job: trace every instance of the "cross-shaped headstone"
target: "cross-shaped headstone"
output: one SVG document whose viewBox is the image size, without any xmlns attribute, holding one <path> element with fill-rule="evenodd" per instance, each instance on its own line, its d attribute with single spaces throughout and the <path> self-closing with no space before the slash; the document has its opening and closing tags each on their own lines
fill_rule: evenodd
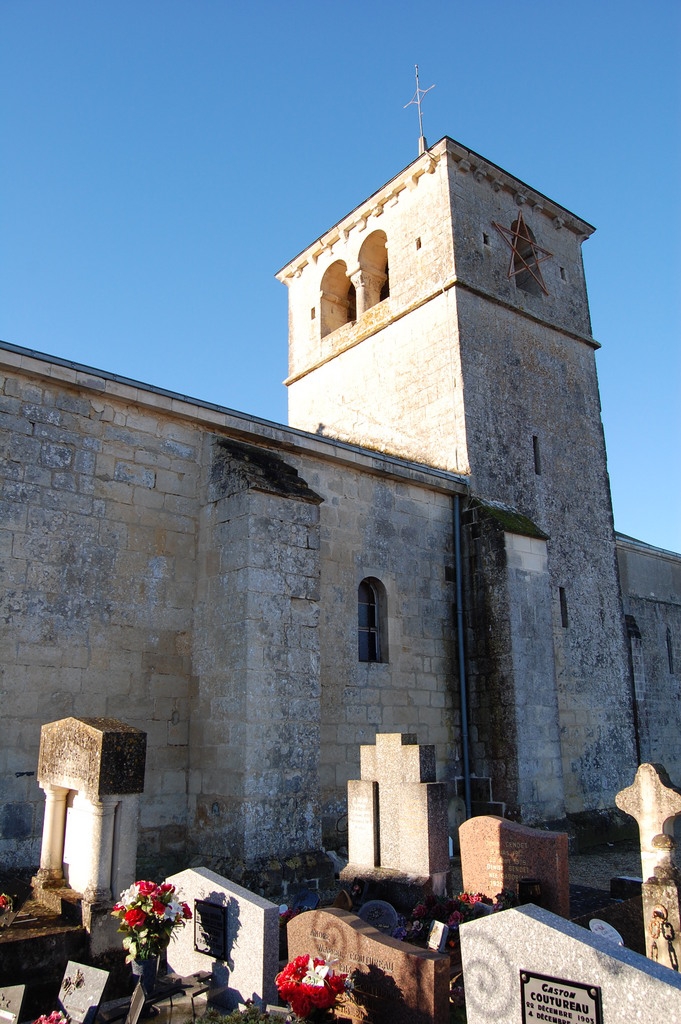
<svg viewBox="0 0 681 1024">
<path fill-rule="evenodd" d="M 639 828 L 642 871 L 644 883 L 654 876 L 662 878 L 675 874 L 678 870 L 675 855 L 674 830 L 673 825 L 675 817 L 681 814 L 681 790 L 673 786 L 664 767 L 656 764 L 641 764 L 638 769 L 633 784 L 616 795 L 615 800 L 618 807 L 636 819 Z"/>
<path fill-rule="evenodd" d="M 361 779 L 348 782 L 348 818 L 350 863 L 358 866 L 379 867 L 426 877 L 449 869 L 448 850 L 445 784 L 435 782 L 435 748 L 431 745 L 419 746 L 413 734 L 377 734 L 375 746 L 364 745 L 360 747 Z"/>
</svg>

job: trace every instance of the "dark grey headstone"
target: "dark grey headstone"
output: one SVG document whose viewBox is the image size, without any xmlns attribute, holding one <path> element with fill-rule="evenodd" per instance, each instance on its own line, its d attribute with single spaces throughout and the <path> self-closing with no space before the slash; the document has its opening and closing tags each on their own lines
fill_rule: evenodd
<svg viewBox="0 0 681 1024">
<path fill-rule="evenodd" d="M 613 899 L 626 900 L 641 895 L 643 880 L 641 877 L 616 876 L 610 879 L 610 894 Z"/>
<path fill-rule="evenodd" d="M 371 900 L 363 905 L 358 912 L 358 916 L 365 922 L 384 934 L 391 935 L 398 924 L 398 914 L 394 907 L 388 902 L 381 900 Z"/>
<path fill-rule="evenodd" d="M 21 1009 L 26 985 L 22 985 L 0 988 L 0 1024 L 15 1024 L 20 1018 Z"/>
<path fill-rule="evenodd" d="M 109 973 L 100 969 L 69 961 L 65 970 L 58 998 L 59 1007 L 76 1024 L 94 1024 Z"/>
<path fill-rule="evenodd" d="M 302 910 L 314 910 L 318 908 L 320 903 L 320 897 L 318 893 L 314 893 L 306 889 L 300 892 L 294 897 L 293 904 L 293 909 Z"/>
</svg>

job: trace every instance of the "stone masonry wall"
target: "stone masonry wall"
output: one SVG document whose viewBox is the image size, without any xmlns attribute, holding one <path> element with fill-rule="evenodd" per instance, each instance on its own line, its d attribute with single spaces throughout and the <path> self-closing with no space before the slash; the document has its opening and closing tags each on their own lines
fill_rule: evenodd
<svg viewBox="0 0 681 1024">
<path fill-rule="evenodd" d="M 180 848 L 184 842 L 191 663 L 191 637 L 196 547 L 195 493 L 198 479 L 198 433 L 183 423 L 115 397 L 115 384 L 105 396 L 101 378 L 65 371 L 73 385 L 8 371 L 1 374 L 2 484 L 0 543 L 2 547 L 2 668 L 3 744 L 0 753 L 1 773 L 0 860 L 7 866 L 38 863 L 43 799 L 34 780 L 41 724 L 70 715 L 116 717 L 148 733 L 144 829 L 150 847 Z"/>
<path fill-rule="evenodd" d="M 504 803 L 510 817 L 529 823 L 563 818 L 565 809 L 554 668 L 546 542 L 530 524 L 506 510 L 471 501 L 461 519 L 466 568 L 465 616 L 472 776 L 490 777 L 493 799 Z"/>
<path fill-rule="evenodd" d="M 568 812 L 610 806 L 636 761 L 630 703 L 622 700 L 630 686 L 614 546 L 614 535 L 593 350 L 585 344 L 463 290 L 457 293 L 466 400 L 468 442 L 474 492 L 506 501 L 533 521 L 547 537 L 566 808 Z M 539 463 L 535 459 L 534 436 L 538 439 Z"/>
<path fill-rule="evenodd" d="M 630 643 L 634 665 L 634 685 L 641 762 L 662 763 L 675 784 L 681 785 L 681 746 L 678 739 L 681 734 L 681 555 L 655 548 L 624 536 L 617 535 L 617 552 L 625 612 L 629 626 Z"/>
<path fill-rule="evenodd" d="M 189 801 L 193 828 L 189 837 L 189 852 L 231 861 L 254 860 L 320 848 L 319 802 L 320 698 L 319 665 L 319 498 L 276 457 L 248 446 L 235 445 L 213 437 L 207 452 L 211 467 L 207 504 L 202 515 L 201 555 L 202 566 L 195 634 L 197 698 L 192 717 Z"/>
<path fill-rule="evenodd" d="M 146 784 L 141 801 L 140 869 L 181 866 L 193 853 L 229 861 L 319 844 L 322 819 L 335 847 L 342 843 L 346 779 L 358 775 L 359 743 L 372 741 L 377 729 L 415 731 L 420 743 L 436 743 L 441 774 L 456 774 L 458 731 L 456 681 L 452 672 L 451 495 L 464 489 L 460 479 L 250 419 L 20 352 L 0 349 L 1 383 L 0 603 L 5 625 L 0 642 L 4 740 L 0 754 L 0 858 L 6 867 L 38 864 L 44 798 L 34 779 L 41 725 L 69 715 L 115 717 L 148 733 Z M 357 586 L 367 574 L 382 580 L 386 593 L 388 662 L 360 665 L 357 650 Z"/>
<path fill-rule="evenodd" d="M 435 744 L 438 780 L 453 779 L 460 771 L 460 726 L 454 614 L 452 495 L 319 462 L 305 467 L 308 484 L 325 499 L 320 507 L 321 556 L 322 560 L 320 638 L 322 695 L 321 704 L 321 785 L 324 841 L 331 849 L 345 844 L 347 780 L 359 778 L 359 745 L 373 743 L 377 732 L 407 732 L 416 734 L 419 743 Z M 382 623 L 382 663 L 361 663 L 357 657 L 357 590 L 362 578 L 377 578 L 385 589 L 387 618 Z"/>
</svg>

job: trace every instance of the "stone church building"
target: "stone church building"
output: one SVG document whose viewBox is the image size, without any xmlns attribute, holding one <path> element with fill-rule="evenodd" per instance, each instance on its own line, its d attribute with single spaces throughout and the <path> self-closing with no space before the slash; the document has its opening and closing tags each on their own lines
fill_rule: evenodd
<svg viewBox="0 0 681 1024">
<path fill-rule="evenodd" d="M 615 792 L 631 782 L 638 760 L 659 761 L 681 783 L 681 557 L 614 534 L 595 360 L 581 250 L 592 226 L 456 141 L 445 137 L 288 263 L 277 275 L 289 291 L 289 422 L 279 425 L 6 343 L 0 345 L 1 437 L 0 566 L 2 733 L 0 788 L 0 865 L 21 867 L 38 864 L 44 800 L 35 777 L 41 724 L 70 716 L 115 718 L 147 732 L 146 776 L 139 827 L 143 864 L 182 867 L 193 857 L 218 860 L 224 873 L 346 843 L 346 783 L 359 775 L 359 748 L 381 732 L 407 732 L 436 747 L 439 779 L 450 784 L 452 825 L 468 812 L 491 811 L 525 822 L 582 823 L 613 808 Z"/>
</svg>

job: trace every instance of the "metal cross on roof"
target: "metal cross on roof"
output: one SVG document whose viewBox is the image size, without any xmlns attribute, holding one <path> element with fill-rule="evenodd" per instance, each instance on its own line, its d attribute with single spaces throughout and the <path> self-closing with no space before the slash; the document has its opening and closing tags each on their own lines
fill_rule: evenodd
<svg viewBox="0 0 681 1024">
<path fill-rule="evenodd" d="M 510 249 L 511 255 L 508 275 L 509 279 L 522 272 L 527 271 L 534 279 L 545 294 L 549 294 L 538 263 L 554 257 L 552 253 L 538 245 L 525 222 L 522 211 L 519 211 L 515 224 L 510 229 L 496 222 L 492 222 L 494 226 Z"/>
<path fill-rule="evenodd" d="M 419 76 L 418 65 L 415 65 L 416 91 L 413 97 L 402 109 L 406 109 L 409 105 L 416 105 L 418 110 L 419 126 L 419 156 L 427 149 L 426 141 L 423 130 L 421 104 L 422 98 L 435 86 L 434 84 L 424 90 L 420 89 L 419 82 Z"/>
</svg>

